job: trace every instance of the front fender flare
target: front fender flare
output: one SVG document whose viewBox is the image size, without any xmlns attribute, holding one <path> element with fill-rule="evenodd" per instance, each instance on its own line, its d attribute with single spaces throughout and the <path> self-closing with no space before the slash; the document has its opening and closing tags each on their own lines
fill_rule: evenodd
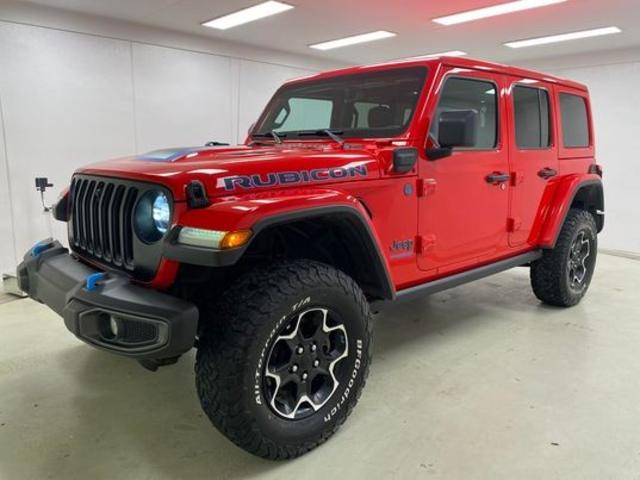
<svg viewBox="0 0 640 480">
<path fill-rule="evenodd" d="M 380 242 L 366 209 L 356 198 L 337 190 L 323 189 L 307 189 L 292 191 L 272 192 L 240 197 L 223 197 L 207 208 L 190 210 L 181 215 L 175 226 L 165 240 L 164 256 L 168 259 L 184 263 L 214 267 L 230 266 L 237 263 L 261 232 L 270 227 L 300 220 L 328 216 L 339 216 L 351 222 L 359 240 L 360 246 L 370 262 L 379 287 L 378 295 L 385 299 L 395 299 L 395 290 L 391 277 L 388 262 L 380 247 Z M 180 229 L 185 226 L 228 231 L 251 229 L 253 233 L 251 240 L 242 247 L 226 250 L 215 250 L 178 244 L 177 240 Z"/>
</svg>

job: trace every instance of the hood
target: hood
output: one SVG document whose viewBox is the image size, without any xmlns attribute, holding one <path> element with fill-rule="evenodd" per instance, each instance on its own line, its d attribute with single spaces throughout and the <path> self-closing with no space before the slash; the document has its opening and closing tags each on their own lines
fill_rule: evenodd
<svg viewBox="0 0 640 480">
<path fill-rule="evenodd" d="M 185 199 L 185 187 L 190 181 L 197 180 L 204 184 L 209 196 L 249 193 L 254 193 L 266 189 L 322 185 L 349 181 L 379 178 L 380 174 L 375 150 L 369 150 L 363 145 L 351 145 L 345 149 L 336 144 L 304 143 L 296 144 L 284 143 L 280 145 L 268 146 L 205 147 L 189 147 L 159 150 L 140 155 L 96 163 L 80 169 L 77 173 L 132 179 L 163 184 L 172 190 L 175 200 L 180 201 Z"/>
</svg>

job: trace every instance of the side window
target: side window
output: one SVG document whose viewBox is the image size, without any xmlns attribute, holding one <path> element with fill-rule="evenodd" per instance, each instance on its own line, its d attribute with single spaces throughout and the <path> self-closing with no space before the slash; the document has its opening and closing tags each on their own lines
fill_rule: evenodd
<svg viewBox="0 0 640 480">
<path fill-rule="evenodd" d="M 586 103 L 584 98 L 576 95 L 565 93 L 560 93 L 559 97 L 562 123 L 563 137 L 563 145 L 567 148 L 586 147 L 590 146 L 588 119 Z"/>
<path fill-rule="evenodd" d="M 513 95 L 515 118 L 516 143 L 519 149 L 532 149 L 545 148 L 550 146 L 549 97 L 547 91 L 537 88 L 522 86 L 515 86 L 513 90 Z"/>
<path fill-rule="evenodd" d="M 446 80 L 430 129 L 430 134 L 434 140 L 438 138 L 439 119 L 442 112 L 450 111 L 473 110 L 478 114 L 478 128 L 476 144 L 471 149 L 494 149 L 497 144 L 497 90 L 495 84 L 486 81 L 453 77 Z"/>
<path fill-rule="evenodd" d="M 311 98 L 294 98 L 290 98 L 287 108 L 283 108 L 276 117 L 275 122 L 279 125 L 276 131 L 316 130 L 330 128 L 333 108 L 333 102 L 330 100 Z"/>
</svg>

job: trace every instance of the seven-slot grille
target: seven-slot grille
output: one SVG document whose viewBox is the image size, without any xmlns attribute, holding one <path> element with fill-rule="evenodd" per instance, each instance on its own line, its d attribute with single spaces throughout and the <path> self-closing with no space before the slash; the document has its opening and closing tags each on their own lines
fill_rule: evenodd
<svg viewBox="0 0 640 480">
<path fill-rule="evenodd" d="M 71 242 L 75 249 L 102 262 L 133 271 L 135 267 L 133 249 L 134 235 L 132 218 L 136 200 L 139 194 L 139 189 L 130 183 L 102 177 L 92 177 L 76 176 L 72 182 L 70 191 L 71 209 L 70 228 Z"/>
</svg>

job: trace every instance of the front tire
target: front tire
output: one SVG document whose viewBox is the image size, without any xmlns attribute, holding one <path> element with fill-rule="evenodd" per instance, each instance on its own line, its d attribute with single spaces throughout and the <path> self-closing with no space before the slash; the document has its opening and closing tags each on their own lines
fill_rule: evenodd
<svg viewBox="0 0 640 480">
<path fill-rule="evenodd" d="M 595 268 L 597 253 L 597 227 L 593 217 L 588 211 L 577 209 L 570 209 L 554 248 L 543 252 L 543 257 L 532 263 L 530 273 L 531 284 L 536 297 L 546 304 L 564 307 L 574 306 L 584 297 L 590 284 Z"/>
<path fill-rule="evenodd" d="M 196 364 L 196 384 L 202 407 L 213 424 L 234 443 L 251 453 L 268 459 L 288 459 L 304 454 L 327 440 L 346 419 L 357 402 L 367 377 L 371 354 L 371 329 L 369 305 L 362 291 L 350 277 L 332 267 L 316 262 L 301 260 L 281 263 L 266 269 L 259 269 L 241 277 L 207 313 L 211 316 L 200 341 Z"/>
</svg>

